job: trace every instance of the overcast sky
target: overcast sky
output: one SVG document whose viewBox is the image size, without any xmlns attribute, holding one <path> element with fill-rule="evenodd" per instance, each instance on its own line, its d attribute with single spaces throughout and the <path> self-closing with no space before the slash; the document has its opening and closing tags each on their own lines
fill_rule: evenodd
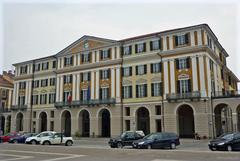
<svg viewBox="0 0 240 161">
<path fill-rule="evenodd" d="M 193 25 L 204 23 L 208 24 L 216 35 L 222 45 L 226 50 L 230 56 L 227 60 L 229 68 L 240 78 L 240 38 L 239 40 L 240 32 L 240 6 L 237 0 L 230 0 L 222 2 L 215 1 L 210 3 L 206 0 L 202 0 L 195 3 L 190 3 L 190 0 L 187 0 L 181 3 L 177 3 L 172 0 L 158 2 L 154 0 L 146 1 L 142 0 L 140 4 L 133 0 L 128 4 L 125 0 L 120 3 L 116 3 L 109 0 L 99 4 L 97 0 L 91 2 L 87 1 L 67 1 L 41 0 L 32 1 L 22 0 L 6 0 L 1 3 L 0 10 L 1 30 L 0 49 L 0 72 L 3 70 L 13 69 L 11 64 L 55 54 L 77 39 L 84 35 L 90 35 L 113 39 L 117 40 L 133 36 Z"/>
</svg>

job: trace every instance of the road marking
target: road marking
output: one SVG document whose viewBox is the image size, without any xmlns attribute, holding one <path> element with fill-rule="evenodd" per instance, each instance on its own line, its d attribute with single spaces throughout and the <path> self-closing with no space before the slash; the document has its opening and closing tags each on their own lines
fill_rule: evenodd
<svg viewBox="0 0 240 161">
<path fill-rule="evenodd" d="M 41 160 L 42 161 L 51 161 L 64 160 L 76 158 L 82 157 L 85 155 L 73 155 L 75 156 L 64 157 L 51 159 Z"/>
<path fill-rule="evenodd" d="M 166 159 L 155 159 L 151 161 L 181 161 L 183 160 L 178 160 Z"/>
<path fill-rule="evenodd" d="M 33 158 L 32 156 L 26 156 L 20 155 L 8 154 L 4 154 L 0 153 L 1 156 L 16 157 L 14 158 L 0 160 L 2 161 L 8 161 L 19 160 Z"/>
</svg>

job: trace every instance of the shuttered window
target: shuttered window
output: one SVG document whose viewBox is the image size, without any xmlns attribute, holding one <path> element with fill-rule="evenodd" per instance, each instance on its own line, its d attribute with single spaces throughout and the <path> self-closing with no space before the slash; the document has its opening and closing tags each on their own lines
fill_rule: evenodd
<svg viewBox="0 0 240 161">
<path fill-rule="evenodd" d="M 178 46 L 185 45 L 189 43 L 189 33 L 186 34 L 177 36 L 175 36 L 175 45 Z"/>
<path fill-rule="evenodd" d="M 144 84 L 140 85 L 136 85 L 136 97 L 138 98 L 147 97 L 147 84 Z"/>
</svg>

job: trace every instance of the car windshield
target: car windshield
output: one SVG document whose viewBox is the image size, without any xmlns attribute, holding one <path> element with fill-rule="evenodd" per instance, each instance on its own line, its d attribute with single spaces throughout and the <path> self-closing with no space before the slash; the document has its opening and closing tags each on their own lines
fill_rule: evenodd
<svg viewBox="0 0 240 161">
<path fill-rule="evenodd" d="M 123 132 L 120 137 L 123 138 L 125 137 L 126 133 L 127 132 Z"/>
<path fill-rule="evenodd" d="M 146 136 L 145 135 L 144 139 L 151 140 L 152 140 L 158 137 L 158 134 L 150 134 Z"/>
<path fill-rule="evenodd" d="M 223 135 L 221 138 L 228 140 L 234 139 L 233 138 L 233 134 L 225 134 L 227 135 Z"/>
</svg>

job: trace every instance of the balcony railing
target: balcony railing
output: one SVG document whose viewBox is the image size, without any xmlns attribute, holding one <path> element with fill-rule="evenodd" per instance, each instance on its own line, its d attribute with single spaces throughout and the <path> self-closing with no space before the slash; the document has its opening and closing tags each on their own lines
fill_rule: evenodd
<svg viewBox="0 0 240 161">
<path fill-rule="evenodd" d="M 23 111 L 27 109 L 27 105 L 13 105 L 11 108 L 12 111 L 16 111 L 20 110 Z"/>
<path fill-rule="evenodd" d="M 11 109 L 7 108 L 0 108 L 0 113 L 6 113 L 11 112 Z"/>
<path fill-rule="evenodd" d="M 240 91 L 214 91 L 216 92 L 212 92 L 212 98 L 225 98 L 236 97 L 240 97 Z"/>
<path fill-rule="evenodd" d="M 195 92 L 184 93 L 170 94 L 167 95 L 167 99 L 169 102 L 173 101 L 184 100 L 182 99 L 187 100 L 199 100 L 201 96 L 200 92 L 199 91 L 195 91 Z"/>
<path fill-rule="evenodd" d="M 110 99 L 105 99 L 101 100 L 103 99 L 86 100 L 81 100 L 69 102 L 56 102 L 55 105 L 56 108 L 68 107 L 83 106 L 81 105 L 93 106 L 103 104 L 114 104 L 116 103 L 116 99 L 114 98 L 108 98 Z"/>
</svg>

